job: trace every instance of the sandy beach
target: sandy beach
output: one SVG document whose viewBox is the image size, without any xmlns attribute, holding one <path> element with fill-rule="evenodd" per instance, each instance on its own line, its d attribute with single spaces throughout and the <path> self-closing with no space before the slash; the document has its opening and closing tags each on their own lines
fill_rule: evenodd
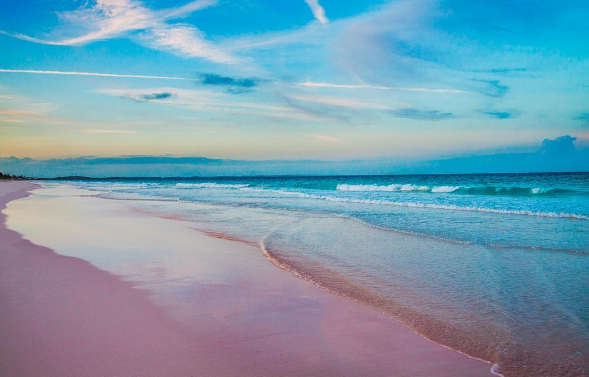
<svg viewBox="0 0 589 377">
<path fill-rule="evenodd" d="M 491 365 L 432 343 L 384 314 L 353 301 L 330 293 L 273 265 L 257 246 L 197 231 L 191 223 L 134 212 L 124 201 L 97 199 L 83 190 L 65 186 L 43 188 L 43 183 L 0 182 L 0 363 L 1 376 L 398 376 L 489 376 Z"/>
</svg>

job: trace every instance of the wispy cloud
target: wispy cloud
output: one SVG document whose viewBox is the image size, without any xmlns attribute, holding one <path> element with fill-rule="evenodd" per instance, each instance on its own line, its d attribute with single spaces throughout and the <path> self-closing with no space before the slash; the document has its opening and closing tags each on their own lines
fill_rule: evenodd
<svg viewBox="0 0 589 377">
<path fill-rule="evenodd" d="M 41 112 L 17 109 L 0 109 L 0 115 L 6 116 L 10 117 L 8 122 L 13 123 L 28 123 L 43 124 L 64 125 L 68 125 L 73 124 L 71 120 L 58 117 L 47 114 Z"/>
<path fill-rule="evenodd" d="M 160 93 L 156 93 L 146 94 L 138 96 L 138 100 L 143 101 L 164 100 L 170 98 L 174 96 L 174 94 L 169 92 L 158 92 Z"/>
<path fill-rule="evenodd" d="M 470 80 L 475 84 L 473 90 L 481 94 L 494 98 L 499 98 L 504 97 L 508 90 L 509 90 L 509 86 L 503 84 L 498 80 L 486 80 L 474 79 Z"/>
<path fill-rule="evenodd" d="M 151 79 L 174 80 L 188 80 L 192 81 L 193 79 L 180 77 L 158 76 L 143 75 L 121 74 L 106 73 L 86 72 L 64 71 L 31 70 L 13 69 L 0 69 L 0 73 L 18 73 L 33 74 L 56 75 L 63 75 L 86 76 L 108 77 L 119 78 L 128 78 Z"/>
<path fill-rule="evenodd" d="M 326 121 L 349 121 L 352 115 L 348 112 L 342 111 L 341 107 L 314 101 L 300 100 L 293 96 L 294 97 L 283 95 L 279 97 L 293 110 Z"/>
<path fill-rule="evenodd" d="M 323 24 L 327 24 L 329 22 L 326 16 L 325 15 L 325 11 L 323 7 L 319 4 L 318 0 L 305 0 L 305 1 L 309 6 L 310 7 L 313 14 L 316 19 Z"/>
<path fill-rule="evenodd" d="M 333 97 L 321 96 L 296 95 L 290 97 L 293 99 L 321 104 L 326 105 L 338 107 L 348 108 L 355 109 L 390 109 L 390 106 L 374 103 L 367 102 L 354 99 Z"/>
<path fill-rule="evenodd" d="M 165 50 L 181 56 L 196 58 L 203 58 L 216 63 L 236 63 L 239 59 L 223 51 L 216 46 L 205 40 L 202 32 L 194 27 L 184 25 L 173 27 L 162 27 L 154 28 L 142 37 L 145 42 L 145 44 L 155 49 Z"/>
<path fill-rule="evenodd" d="M 135 134 L 139 133 L 137 131 L 127 130 L 123 130 L 103 129 L 86 129 L 81 131 L 82 133 L 93 134 Z"/>
<path fill-rule="evenodd" d="M 333 142 L 343 142 L 343 140 L 336 137 L 328 136 L 324 135 L 312 134 L 304 134 L 307 136 L 311 138 L 312 138 L 324 141 Z"/>
<path fill-rule="evenodd" d="M 82 123 L 88 126 L 95 126 L 100 127 L 108 124 L 103 122 L 85 121 L 81 121 L 52 115 L 51 112 L 57 108 L 54 104 L 30 102 L 20 104 L 21 106 L 26 105 L 26 109 L 12 107 L 10 108 L 0 108 L 0 122 L 31 124 L 46 124 L 64 126 L 71 126 L 76 127 Z M 1 119 L 6 116 L 8 118 Z"/>
<path fill-rule="evenodd" d="M 162 20 L 166 20 L 179 18 L 187 16 L 194 12 L 205 8 L 211 6 L 215 5 L 219 2 L 216 0 L 196 0 L 179 7 L 178 8 L 166 9 L 158 12 Z"/>
<path fill-rule="evenodd" d="M 221 43 L 225 51 L 239 51 L 271 49 L 278 47 L 289 45 L 296 45 L 302 43 L 308 45 L 324 45 L 326 35 L 333 33 L 335 28 L 326 28 L 313 22 L 299 29 L 283 31 L 274 31 L 252 35 L 244 35 L 236 37 L 225 38 Z"/>
<path fill-rule="evenodd" d="M 492 118 L 501 119 L 508 119 L 516 117 L 519 114 L 515 111 L 482 111 L 480 112 Z"/>
<path fill-rule="evenodd" d="M 446 112 L 442 112 L 434 110 L 428 111 L 410 108 L 405 108 L 392 111 L 393 115 L 400 118 L 406 118 L 419 120 L 432 121 L 437 121 L 449 119 L 454 117 L 453 113 Z"/>
<path fill-rule="evenodd" d="M 131 89 L 102 89 L 96 90 L 96 92 L 116 97 L 133 100 L 139 102 L 144 102 L 171 103 L 179 105 L 197 105 L 203 107 L 207 106 L 211 104 L 210 97 L 207 93 L 168 87 L 161 88 Z"/>
<path fill-rule="evenodd" d="M 288 119 L 314 121 L 325 121 L 325 118 L 318 115 L 310 114 L 301 110 L 283 106 L 245 102 L 227 100 L 227 96 L 221 93 L 208 91 L 181 89 L 177 88 L 163 87 L 165 88 L 129 89 L 101 89 L 96 91 L 100 93 L 141 102 L 150 102 L 198 111 L 199 112 L 207 112 L 221 114 L 239 114 L 268 117 L 280 119 Z"/>
<path fill-rule="evenodd" d="M 67 120 L 62 118 L 56 117 L 49 114 L 51 111 L 55 110 L 56 106 L 52 104 L 24 101 L 20 101 L 11 105 L 17 105 L 15 106 L 0 108 L 0 116 L 7 117 L 13 121 L 11 123 L 29 122 L 53 124 L 66 124 Z M 20 107 L 27 107 L 24 109 Z"/>
<path fill-rule="evenodd" d="M 515 68 L 501 68 L 481 69 L 473 70 L 473 72 L 482 73 L 487 73 L 505 75 L 505 76 L 510 75 L 514 75 L 526 73 L 530 70 L 527 68 L 521 67 L 517 67 Z"/>
<path fill-rule="evenodd" d="M 201 83 L 204 85 L 219 86 L 228 88 L 227 90 L 229 93 L 236 94 L 242 93 L 250 91 L 255 87 L 259 85 L 262 80 L 254 77 L 247 77 L 243 78 L 235 77 L 224 76 L 216 74 L 210 73 L 201 74 Z"/>
<path fill-rule="evenodd" d="M 112 125 L 104 122 L 84 120 L 82 121 L 60 116 L 53 114 L 60 108 L 53 103 L 39 102 L 30 98 L 18 95 L 8 95 L 7 98 L 2 100 L 0 104 L 0 123 L 21 123 L 24 125 L 36 125 L 45 124 L 58 126 L 77 127 L 82 124 L 86 127 L 102 128 L 103 127 L 107 128 Z"/>
<path fill-rule="evenodd" d="M 447 93 L 466 93 L 466 91 L 453 89 L 435 89 L 415 87 L 397 87 L 376 85 L 362 84 L 337 84 L 321 82 L 311 82 L 306 82 L 297 84 L 298 86 L 312 88 L 321 88 L 344 89 L 363 89 L 386 90 L 408 91 L 413 92 Z"/>
<path fill-rule="evenodd" d="M 57 13 L 66 29 L 62 33 L 73 34 L 73 31 L 86 31 L 81 35 L 63 39 L 43 39 L 16 33 L 0 32 L 20 39 L 36 43 L 53 45 L 72 46 L 82 45 L 97 41 L 126 36 L 131 32 L 145 31 L 139 40 L 151 48 L 169 51 L 182 56 L 193 58 L 203 58 L 218 63 L 236 63 L 238 59 L 223 51 L 211 43 L 205 40 L 202 32 L 191 26 L 167 23 L 169 20 L 186 16 L 193 12 L 216 4 L 216 0 L 197 0 L 180 7 L 158 11 L 154 11 L 142 5 L 139 1 L 131 0 L 97 0 L 91 7 L 86 6 L 74 11 L 63 12 Z"/>
<path fill-rule="evenodd" d="M 496 43 L 482 43 L 479 38 L 481 30 L 489 27 L 491 23 L 502 24 L 505 19 L 515 20 L 512 26 L 527 24 L 535 11 L 519 13 L 520 5 L 513 5 L 518 11 L 509 12 L 512 2 L 500 1 L 490 2 L 476 9 L 466 5 L 469 1 L 401 0 L 389 2 L 374 11 L 350 19 L 332 44 L 332 49 L 338 56 L 336 61 L 361 81 L 387 86 L 430 87 L 449 87 L 477 93 L 493 98 L 503 98 L 508 92 L 511 85 L 520 85 L 515 79 L 533 79 L 535 69 L 539 67 L 543 71 L 555 64 L 572 64 L 562 57 L 567 53 L 556 49 L 549 51 L 528 45 L 527 32 L 513 32 L 510 37 L 495 35 L 491 38 Z M 488 30 L 487 38 L 501 29 Z M 559 12 L 564 8 L 576 6 L 564 5 L 553 12 Z M 478 19 L 480 23 L 464 21 Z"/>
<path fill-rule="evenodd" d="M 210 85 L 235 86 L 247 88 L 250 88 L 258 85 L 259 79 L 253 78 L 237 78 L 212 74 L 202 74 L 201 76 L 203 84 Z"/>
</svg>

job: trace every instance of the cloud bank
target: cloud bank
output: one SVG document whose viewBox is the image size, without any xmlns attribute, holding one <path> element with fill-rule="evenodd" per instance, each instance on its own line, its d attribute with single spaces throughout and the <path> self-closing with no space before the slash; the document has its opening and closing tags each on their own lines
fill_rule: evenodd
<svg viewBox="0 0 589 377">
<path fill-rule="evenodd" d="M 419 161 L 405 161 L 386 159 L 356 160 L 345 161 L 281 160 L 257 161 L 211 159 L 199 157 L 177 157 L 139 156 L 104 158 L 85 157 L 68 159 L 36 160 L 28 158 L 19 159 L 14 157 L 0 158 L 0 171 L 4 173 L 49 178 L 70 176 L 103 177 L 189 177 L 275 175 L 343 175 L 366 174 L 432 174 L 455 173 L 513 173 L 536 172 L 589 172 L 589 148 L 577 149 L 574 144 L 576 138 L 567 135 L 551 140 L 544 140 L 540 148 L 534 153 L 515 153 L 460 157 L 451 159 Z M 328 142 L 342 142 L 337 138 L 323 135 L 307 134 L 311 137 Z"/>
</svg>

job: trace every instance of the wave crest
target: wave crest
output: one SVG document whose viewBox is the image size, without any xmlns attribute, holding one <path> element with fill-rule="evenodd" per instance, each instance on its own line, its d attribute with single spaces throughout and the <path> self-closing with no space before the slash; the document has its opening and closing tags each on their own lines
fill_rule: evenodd
<svg viewBox="0 0 589 377">
<path fill-rule="evenodd" d="M 342 184 L 338 184 L 335 190 L 344 191 L 360 192 L 367 191 L 382 191 L 386 192 L 407 191 L 429 191 L 431 187 L 425 186 L 421 186 L 409 184 L 393 184 L 384 186 L 380 185 L 362 185 Z"/>
<path fill-rule="evenodd" d="M 249 186 L 249 184 L 221 184 L 209 182 L 205 183 L 177 183 L 175 187 L 180 188 L 231 188 L 235 189 L 244 188 Z"/>
<path fill-rule="evenodd" d="M 402 207 L 434 209 L 460 211 L 489 213 L 509 215 L 518 215 L 557 218 L 563 218 L 581 220 L 589 220 L 589 216 L 570 213 L 556 212 L 545 212 L 525 210 L 512 210 L 481 207 L 437 204 L 429 203 L 406 202 L 378 199 L 366 199 L 343 197 L 317 195 L 298 192 L 275 190 L 259 190 L 262 191 L 269 191 L 276 194 L 294 196 L 305 198 L 335 202 L 352 203 L 376 205 L 386 205 Z"/>
</svg>

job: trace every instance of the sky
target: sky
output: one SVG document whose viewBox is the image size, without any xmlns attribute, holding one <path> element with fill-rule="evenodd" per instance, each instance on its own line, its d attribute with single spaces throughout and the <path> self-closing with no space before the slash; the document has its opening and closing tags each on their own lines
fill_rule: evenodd
<svg viewBox="0 0 589 377">
<path fill-rule="evenodd" d="M 88 156 L 108 157 L 129 155 L 168 156 L 199 156 L 224 159 L 316 159 L 339 160 L 380 158 L 429 159 L 511 152 L 534 152 L 543 141 L 570 134 L 577 149 L 589 145 L 589 3 L 585 0 L 402 0 L 398 1 L 290 0 L 24 0 L 18 1 L 0 0 L 0 157 L 48 159 Z"/>
</svg>

